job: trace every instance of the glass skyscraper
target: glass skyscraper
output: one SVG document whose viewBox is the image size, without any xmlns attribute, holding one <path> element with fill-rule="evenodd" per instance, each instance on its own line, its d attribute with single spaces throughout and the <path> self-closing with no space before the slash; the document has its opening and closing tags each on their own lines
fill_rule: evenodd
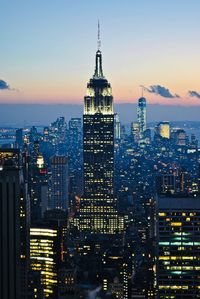
<svg viewBox="0 0 200 299">
<path fill-rule="evenodd" d="M 143 97 L 141 97 L 138 101 L 137 113 L 137 117 L 138 121 L 140 134 L 140 138 L 141 138 L 145 137 L 143 135 L 145 131 L 147 129 L 146 110 L 146 99 Z"/>
</svg>

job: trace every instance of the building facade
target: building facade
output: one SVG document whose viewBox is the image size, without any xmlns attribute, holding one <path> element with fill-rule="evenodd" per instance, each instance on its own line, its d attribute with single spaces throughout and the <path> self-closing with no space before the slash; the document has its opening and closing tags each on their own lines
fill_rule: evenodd
<svg viewBox="0 0 200 299">
<path fill-rule="evenodd" d="M 200 298 L 200 230 L 199 226 L 200 222 L 200 198 L 177 198 L 173 197 L 171 198 L 161 197 L 157 199 L 157 222 L 156 226 L 157 230 L 157 276 L 158 298 L 173 298 L 177 299 L 186 298 Z"/>
</svg>

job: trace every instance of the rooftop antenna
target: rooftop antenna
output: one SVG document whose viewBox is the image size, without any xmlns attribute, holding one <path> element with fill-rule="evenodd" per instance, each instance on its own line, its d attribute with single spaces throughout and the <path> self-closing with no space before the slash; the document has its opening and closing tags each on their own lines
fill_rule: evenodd
<svg viewBox="0 0 200 299">
<path fill-rule="evenodd" d="M 98 19 L 98 33 L 97 46 L 99 52 L 100 50 L 101 45 L 100 32 L 100 23 Z"/>
</svg>

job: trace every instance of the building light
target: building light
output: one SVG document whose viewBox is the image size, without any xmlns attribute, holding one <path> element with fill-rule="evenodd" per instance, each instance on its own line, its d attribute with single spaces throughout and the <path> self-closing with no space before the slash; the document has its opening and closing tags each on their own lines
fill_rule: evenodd
<svg viewBox="0 0 200 299">
<path fill-rule="evenodd" d="M 171 222 L 171 226 L 178 226 L 178 227 L 182 226 L 182 223 L 180 222 Z"/>
<path fill-rule="evenodd" d="M 159 216 L 163 217 L 167 215 L 165 214 L 167 213 L 161 212 L 160 211 Z"/>
</svg>

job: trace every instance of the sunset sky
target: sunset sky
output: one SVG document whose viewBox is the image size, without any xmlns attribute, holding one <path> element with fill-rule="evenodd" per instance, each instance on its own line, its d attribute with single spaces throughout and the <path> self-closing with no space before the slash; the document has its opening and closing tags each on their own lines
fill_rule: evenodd
<svg viewBox="0 0 200 299">
<path fill-rule="evenodd" d="M 104 75 L 112 85 L 115 102 L 135 102 L 141 95 L 141 85 L 145 86 L 145 96 L 149 103 L 192 105 L 200 105 L 200 40 L 199 36 L 200 24 L 200 1 L 196 0 L 96 0 L 0 0 L 1 7 L 0 14 L 1 39 L 0 54 L 0 103 L 81 103 L 86 91 L 86 85 L 94 70 L 94 59 L 97 46 L 97 23 L 100 19 Z"/>
</svg>

